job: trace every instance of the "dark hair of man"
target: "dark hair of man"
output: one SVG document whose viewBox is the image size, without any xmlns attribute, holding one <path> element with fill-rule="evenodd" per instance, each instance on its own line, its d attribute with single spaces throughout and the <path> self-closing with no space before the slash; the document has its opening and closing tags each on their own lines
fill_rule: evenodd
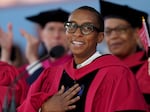
<svg viewBox="0 0 150 112">
<path fill-rule="evenodd" d="M 102 15 L 95 9 L 89 6 L 82 6 L 78 8 L 74 11 L 72 12 L 75 12 L 77 10 L 87 10 L 91 12 L 95 13 L 95 16 L 99 25 L 100 32 L 103 32 L 104 30 L 104 21 Z"/>
</svg>

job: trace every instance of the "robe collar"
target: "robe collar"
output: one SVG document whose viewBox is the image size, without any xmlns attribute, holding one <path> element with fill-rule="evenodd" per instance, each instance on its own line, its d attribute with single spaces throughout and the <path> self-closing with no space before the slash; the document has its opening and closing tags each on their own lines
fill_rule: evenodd
<svg viewBox="0 0 150 112">
<path fill-rule="evenodd" d="M 76 68 L 78 69 L 83 67 L 91 63 L 92 61 L 101 56 L 101 55 L 97 50 L 94 54 L 82 63 L 77 65 Z"/>
<path fill-rule="evenodd" d="M 74 61 L 73 57 L 71 61 L 70 59 L 67 63 L 65 63 L 63 67 L 65 71 L 72 79 L 77 79 L 77 80 L 89 73 L 95 70 L 96 70 L 110 66 L 114 65 L 118 66 L 119 65 L 120 67 L 120 62 L 121 62 L 118 58 L 110 54 L 106 54 L 108 55 L 102 55 L 94 60 L 89 64 L 80 68 L 76 69 L 78 68 L 74 68 Z"/>
<path fill-rule="evenodd" d="M 146 59 L 143 59 L 145 55 L 145 52 L 141 51 L 137 52 L 133 54 L 122 60 L 128 67 L 132 67 L 143 64 L 144 62 L 145 64 Z"/>
</svg>

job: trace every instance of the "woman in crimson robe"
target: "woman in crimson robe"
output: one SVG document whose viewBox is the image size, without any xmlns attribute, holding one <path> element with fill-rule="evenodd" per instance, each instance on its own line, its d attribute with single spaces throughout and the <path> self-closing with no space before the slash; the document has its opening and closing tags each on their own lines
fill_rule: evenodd
<svg viewBox="0 0 150 112">
<path fill-rule="evenodd" d="M 148 58 L 145 52 L 140 46 L 139 41 L 139 37 L 138 32 L 139 30 L 142 26 L 142 17 L 143 17 L 147 20 L 148 15 L 144 12 L 125 6 L 120 5 L 111 3 L 109 2 L 101 1 L 101 10 L 102 14 L 104 17 L 104 27 L 105 25 L 104 33 L 105 39 L 109 49 L 111 53 L 115 55 L 125 63 L 131 70 L 136 77 L 137 80 L 140 88 L 145 98 L 146 102 L 150 105 L 150 76 L 148 73 Z"/>
<path fill-rule="evenodd" d="M 127 66 L 126 66 L 118 59 L 114 56 L 110 55 L 103 55 L 96 51 L 96 47 L 103 39 L 103 32 L 104 28 L 103 19 L 99 12 L 97 12 L 93 7 L 84 6 L 77 9 L 70 14 L 68 21 L 64 25 L 66 29 L 67 40 L 69 47 L 73 54 L 73 58 L 64 64 L 60 66 L 46 69 L 42 73 L 38 79 L 32 85 L 30 89 L 27 97 L 23 104 L 18 108 L 17 112 L 39 112 L 37 111 L 46 112 L 81 112 L 134 112 L 132 111 L 141 112 L 147 112 L 147 106 L 137 84 L 136 80 L 132 73 Z M 74 97 L 70 96 L 72 94 L 66 94 L 74 84 L 80 84 L 80 90 Z M 58 91 L 61 90 L 63 84 L 65 88 L 61 95 L 58 95 Z M 73 99 L 78 97 L 81 99 Z"/>
</svg>

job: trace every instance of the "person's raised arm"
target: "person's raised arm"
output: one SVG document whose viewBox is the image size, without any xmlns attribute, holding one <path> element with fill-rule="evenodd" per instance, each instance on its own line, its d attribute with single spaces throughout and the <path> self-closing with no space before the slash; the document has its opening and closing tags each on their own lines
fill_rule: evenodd
<svg viewBox="0 0 150 112">
<path fill-rule="evenodd" d="M 13 28 L 11 23 L 8 23 L 7 29 L 9 30 L 6 32 L 3 31 L 1 27 L 0 30 L 0 39 L 1 53 L 1 61 L 3 61 L 9 63 L 10 63 L 11 49 L 12 49 L 13 41 Z"/>
<path fill-rule="evenodd" d="M 30 64 L 31 64 L 38 60 L 38 50 L 40 42 L 39 39 L 33 36 L 24 30 L 22 28 L 20 31 L 22 36 L 27 40 L 27 44 L 25 52 L 25 55 L 29 63 Z"/>
</svg>

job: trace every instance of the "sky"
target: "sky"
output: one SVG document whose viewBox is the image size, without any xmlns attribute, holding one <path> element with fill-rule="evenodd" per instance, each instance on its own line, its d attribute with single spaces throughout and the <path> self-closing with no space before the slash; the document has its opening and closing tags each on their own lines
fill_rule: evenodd
<svg viewBox="0 0 150 112">
<path fill-rule="evenodd" d="M 31 15 L 37 14 L 38 13 L 42 11 L 50 10 L 52 9 L 61 8 L 65 10 L 70 12 L 77 8 L 78 7 L 84 5 L 92 6 L 93 7 L 99 11 L 100 11 L 99 0 L 67 0 L 64 2 L 56 2 L 52 3 L 52 2 L 43 4 L 29 5 L 18 5 L 5 8 L 0 8 L 0 27 L 6 31 L 7 31 L 7 25 L 10 21 L 13 25 L 14 39 L 14 43 L 20 46 L 22 51 L 24 51 L 26 45 L 26 41 L 21 35 L 19 32 L 20 29 L 24 29 L 31 34 L 36 36 L 35 28 L 34 24 L 26 20 L 25 18 Z M 150 10 L 149 6 L 150 4 L 150 0 L 106 0 L 109 1 L 120 4 L 126 4 L 132 7 L 146 12 L 150 15 Z M 101 45 L 100 44 L 100 48 L 102 48 L 102 52 L 107 51 L 107 48 L 105 47 L 101 47 Z M 106 46 L 104 45 L 102 44 L 102 46 Z M 52 0 L 54 1 L 56 0 Z"/>
</svg>

